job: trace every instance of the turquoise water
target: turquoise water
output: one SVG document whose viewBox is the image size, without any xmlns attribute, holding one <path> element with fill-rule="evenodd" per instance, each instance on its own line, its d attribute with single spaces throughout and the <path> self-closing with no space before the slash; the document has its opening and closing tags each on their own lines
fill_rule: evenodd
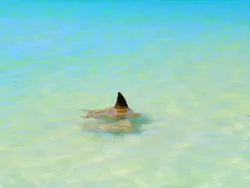
<svg viewBox="0 0 250 188">
<path fill-rule="evenodd" d="M 204 1 L 136 2 L 109 1 L 104 2 L 58 1 L 51 2 L 14 1 L 0 4 L 0 105 L 0 187 L 37 187 L 41 188 L 72 187 L 89 187 L 93 188 L 114 187 L 163 188 L 167 187 L 200 188 L 234 187 L 245 188 L 250 187 L 250 91 L 250 4 L 246 1 Z M 105 108 L 113 105 L 118 91 L 123 93 L 132 109 L 151 118 L 151 122 L 141 126 L 139 133 L 115 135 L 95 133 L 80 129 L 86 120 L 81 118 L 81 109 Z"/>
</svg>

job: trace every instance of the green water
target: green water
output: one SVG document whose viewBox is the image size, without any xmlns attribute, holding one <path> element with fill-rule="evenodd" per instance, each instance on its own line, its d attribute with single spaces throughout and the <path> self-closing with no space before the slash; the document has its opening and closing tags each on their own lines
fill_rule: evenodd
<svg viewBox="0 0 250 188">
<path fill-rule="evenodd" d="M 99 188 L 108 187 L 163 188 L 167 187 L 214 188 L 220 187 L 231 188 L 246 188 L 250 186 L 250 96 L 250 40 L 249 3 L 227 1 L 219 3 L 215 1 L 199 3 L 195 1 L 184 2 L 180 1 L 166 3 L 158 1 L 153 3 L 145 2 L 97 2 L 93 3 L 76 1 L 70 3 L 65 1 L 38 3 L 28 1 L 24 3 L 2 3 L 0 23 L 0 131 L 0 187 L 9 188 L 26 187 L 53 188 L 84 187 Z M 80 128 L 87 121 L 81 118 L 83 109 L 105 108 L 114 105 L 118 91 L 123 93 L 132 109 L 143 114 L 151 119 L 150 123 L 142 124 L 138 132 L 118 135 L 89 132 Z"/>
</svg>

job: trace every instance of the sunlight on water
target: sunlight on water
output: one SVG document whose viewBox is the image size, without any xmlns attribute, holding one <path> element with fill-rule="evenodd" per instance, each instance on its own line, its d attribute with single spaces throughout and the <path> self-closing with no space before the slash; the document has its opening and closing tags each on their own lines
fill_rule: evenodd
<svg viewBox="0 0 250 188">
<path fill-rule="evenodd" d="M 0 25 L 2 29 L 0 36 L 0 103 L 1 107 L 0 120 L 0 187 L 143 187 L 147 188 L 184 187 L 210 188 L 223 187 L 250 187 L 250 181 L 250 81 L 250 36 L 250 25 L 247 21 L 249 4 L 228 2 L 221 3 L 215 2 L 195 4 L 178 1 L 174 3 L 154 2 L 156 3 L 108 2 L 83 3 L 79 1 L 50 3 L 46 1 L 40 3 L 24 2 L 1 4 L 5 11 L 1 11 Z M 116 122 L 101 122 L 83 119 L 82 109 L 99 109 L 114 106 L 118 91 L 123 93 L 129 105 L 135 112 L 143 113 L 143 119 L 126 120 L 120 124 Z M 114 133 L 98 131 L 89 131 L 83 126 L 97 127 L 101 129 L 123 127 L 125 133 Z M 133 131 L 125 129 L 131 125 L 135 126 Z"/>
</svg>

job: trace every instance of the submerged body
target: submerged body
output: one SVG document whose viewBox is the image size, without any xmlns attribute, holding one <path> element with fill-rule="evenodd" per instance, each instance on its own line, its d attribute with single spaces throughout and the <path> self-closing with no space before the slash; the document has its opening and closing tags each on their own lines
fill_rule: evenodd
<svg viewBox="0 0 250 188">
<path fill-rule="evenodd" d="M 90 129 L 102 130 L 112 132 L 131 132 L 133 131 L 133 127 L 131 121 L 127 118 L 133 118 L 141 116 L 141 114 L 140 113 L 136 113 L 131 109 L 129 108 L 125 99 L 122 94 L 119 91 L 116 103 L 113 107 L 111 107 L 99 110 L 89 110 L 85 111 L 87 112 L 84 118 L 92 118 L 96 119 L 101 118 L 107 119 L 107 118 L 115 120 L 115 123 L 114 121 L 109 123 L 107 122 L 100 122 L 90 123 L 84 126 L 85 128 Z"/>
<path fill-rule="evenodd" d="M 129 108 L 125 99 L 121 93 L 119 92 L 118 91 L 118 95 L 116 103 L 114 107 L 111 107 L 99 110 L 87 110 L 87 114 L 86 114 L 85 118 L 119 118 L 134 117 L 138 117 L 142 115 L 140 113 L 136 113 L 131 109 Z"/>
<path fill-rule="evenodd" d="M 85 118 L 119 118 L 134 117 L 138 117 L 142 114 L 136 113 L 134 113 L 133 110 L 129 109 L 119 109 L 111 107 L 110 108 L 106 108 L 101 110 L 88 110 L 86 115 Z"/>
</svg>

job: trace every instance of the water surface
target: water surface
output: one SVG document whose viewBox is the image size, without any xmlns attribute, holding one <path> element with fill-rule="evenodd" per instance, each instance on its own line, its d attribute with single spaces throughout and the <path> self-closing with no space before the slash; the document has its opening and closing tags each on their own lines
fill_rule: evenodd
<svg viewBox="0 0 250 188">
<path fill-rule="evenodd" d="M 0 106 L 0 187 L 91 187 L 95 188 L 110 187 L 165 187 L 188 187 L 192 188 L 239 187 L 245 188 L 250 186 L 250 148 L 249 144 L 250 134 L 250 90 L 250 23 L 249 4 L 245 1 L 236 2 L 228 1 L 219 2 L 215 1 L 187 1 L 165 2 L 161 1 L 136 3 L 117 1 L 95 2 L 66 1 L 44 2 L 18 1 L 10 3 L 1 2 L 0 21 Z M 103 108 L 113 105 L 118 91 L 123 93 L 132 109 L 150 116 L 153 122 L 141 126 L 139 133 L 122 135 L 102 134 L 84 131 L 80 126 L 86 121 L 81 118 L 81 109 Z"/>
</svg>

